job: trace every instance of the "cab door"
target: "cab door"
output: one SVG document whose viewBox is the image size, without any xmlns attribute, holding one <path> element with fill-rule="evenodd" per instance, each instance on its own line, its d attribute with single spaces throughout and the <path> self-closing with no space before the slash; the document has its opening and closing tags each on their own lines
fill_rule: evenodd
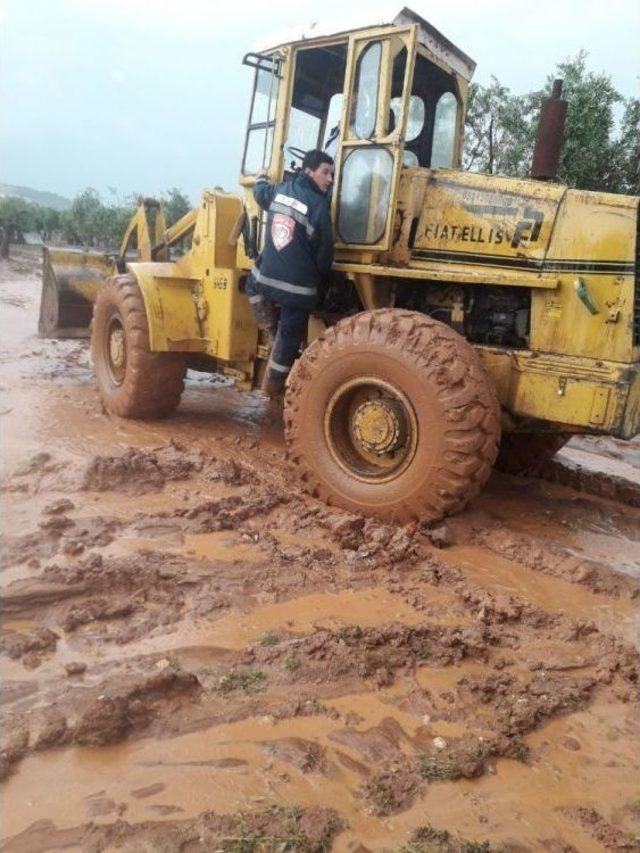
<svg viewBox="0 0 640 853">
<path fill-rule="evenodd" d="M 333 209 L 337 247 L 383 251 L 389 248 L 392 224 L 403 157 L 404 143 L 416 51 L 417 25 L 399 29 L 380 28 L 358 33 L 349 39 L 345 90 L 347 94 L 343 109 L 336 173 L 337 190 L 334 194 Z"/>
</svg>

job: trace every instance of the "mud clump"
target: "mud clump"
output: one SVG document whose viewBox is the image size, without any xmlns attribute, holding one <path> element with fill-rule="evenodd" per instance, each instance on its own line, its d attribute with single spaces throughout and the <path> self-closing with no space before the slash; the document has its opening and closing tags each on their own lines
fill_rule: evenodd
<svg viewBox="0 0 640 853">
<path fill-rule="evenodd" d="M 56 500 L 45 506 L 43 513 L 46 515 L 57 515 L 66 513 L 76 508 L 72 501 L 66 498 L 61 498 L 63 499 Z"/>
<path fill-rule="evenodd" d="M 340 719 L 340 714 L 335 708 L 331 708 L 313 698 L 297 697 L 273 710 L 271 715 L 275 720 L 294 718 L 294 717 L 325 716 L 333 720 Z"/>
<path fill-rule="evenodd" d="M 484 773 L 486 760 L 497 751 L 497 743 L 485 737 L 470 734 L 447 742 L 442 738 L 434 738 L 430 750 L 420 755 L 417 761 L 417 770 L 421 778 L 429 782 L 465 778 L 469 779 L 476 778 Z"/>
<path fill-rule="evenodd" d="M 247 653 L 247 663 L 273 664 L 280 661 L 285 667 L 291 659 L 296 661 L 295 673 L 296 681 L 322 683 L 328 680 L 354 676 L 364 679 L 372 678 L 378 687 L 383 687 L 393 683 L 395 670 L 412 669 L 421 665 L 448 666 L 467 658 L 484 659 L 495 638 L 487 627 L 454 628 L 424 624 L 411 627 L 396 622 L 377 627 L 346 626 L 337 630 L 320 629 L 299 640 L 270 647 L 253 646 Z"/>
<path fill-rule="evenodd" d="M 520 534 L 516 534 L 495 525 L 474 532 L 472 542 L 483 546 L 530 569 L 561 578 L 571 583 L 583 585 L 593 592 L 618 597 L 637 598 L 640 593 L 640 585 L 637 580 L 628 576 L 612 572 L 610 567 L 597 562 L 574 557 L 568 550 L 561 547 L 543 544 L 534 538 Z"/>
<path fill-rule="evenodd" d="M 417 754 L 413 759 L 400 755 L 387 761 L 360 786 L 359 794 L 366 802 L 367 811 L 378 816 L 386 816 L 408 809 L 418 797 L 424 793 L 427 784 L 448 780 L 452 781 L 462 778 L 472 779 L 481 776 L 485 771 L 487 759 L 498 752 L 497 741 L 470 734 L 447 742 L 440 738 L 435 738 L 429 751 Z"/>
<path fill-rule="evenodd" d="M 59 635 L 47 628 L 39 627 L 23 633 L 13 632 L 6 632 L 0 638 L 0 651 L 5 653 L 9 657 L 13 659 L 19 659 L 28 653 L 55 652 Z"/>
<path fill-rule="evenodd" d="M 23 477 L 39 474 L 51 473 L 59 470 L 60 464 L 53 461 L 52 455 L 47 452 L 39 452 L 32 457 L 25 463 L 17 468 L 14 472 L 14 476 Z"/>
<path fill-rule="evenodd" d="M 493 849 L 488 841 L 468 841 L 458 834 L 452 835 L 449 831 L 436 828 L 430 825 L 426 825 L 415 830 L 412 836 L 410 845 L 406 848 L 407 852 L 416 853 L 492 853 Z M 566 849 L 563 853 L 570 853 Z M 502 850 L 508 848 L 497 848 Z"/>
<path fill-rule="evenodd" d="M 320 744 L 297 737 L 290 737 L 275 741 L 265 742 L 261 744 L 264 750 L 270 755 L 280 760 L 293 765 L 305 774 L 312 772 L 323 772 L 326 768 L 326 750 Z"/>
<path fill-rule="evenodd" d="M 439 549 L 447 548 L 455 543 L 455 536 L 451 525 L 444 523 L 435 526 L 423 528 L 423 533 L 429 540 L 433 546 Z"/>
<path fill-rule="evenodd" d="M 317 518 L 320 525 L 329 531 L 335 542 L 344 550 L 350 553 L 348 557 L 352 563 L 362 562 L 366 565 L 391 565 L 405 562 L 409 565 L 422 556 L 422 550 L 415 538 L 416 531 L 413 526 L 401 527 L 389 524 L 383 524 L 374 519 L 340 513 Z"/>
<path fill-rule="evenodd" d="M 366 811 L 377 816 L 387 816 L 408 809 L 413 803 L 423 788 L 422 780 L 416 767 L 407 765 L 402 762 L 392 762 L 376 773 L 362 784 L 359 792 L 366 804 Z"/>
<path fill-rule="evenodd" d="M 118 743 L 127 737 L 132 731 L 142 729 L 148 726 L 161 705 L 182 696 L 196 696 L 201 690 L 199 681 L 191 672 L 164 672 L 153 676 L 123 693 L 112 696 L 100 696 L 85 710 L 71 731 L 71 739 L 78 744 L 96 746 Z"/>
<path fill-rule="evenodd" d="M 207 479 L 223 482 L 226 485 L 252 485 L 259 482 L 259 477 L 257 471 L 253 468 L 249 466 L 232 459 L 217 461 L 207 474 Z"/>
<path fill-rule="evenodd" d="M 266 488 L 263 493 L 259 493 L 246 497 L 235 495 L 214 500 L 205 501 L 192 507 L 180 508 L 171 513 L 161 514 L 156 517 L 170 517 L 178 520 L 179 527 L 183 532 L 196 533 L 207 533 L 235 529 L 251 518 L 265 515 L 278 506 L 287 503 L 289 499 L 286 495 L 274 489 Z"/>
<path fill-rule="evenodd" d="M 136 604 L 129 600 L 111 602 L 102 598 L 84 601 L 82 604 L 71 608 L 64 619 L 63 624 L 65 631 L 72 631 L 79 626 L 95 621 L 122 618 L 132 614 L 136 609 Z"/>
<path fill-rule="evenodd" d="M 637 841 L 629 834 L 623 832 L 612 825 L 602 817 L 600 813 L 593 808 L 576 807 L 574 808 L 566 808 L 561 810 L 571 818 L 608 850 L 637 850 Z"/>
<path fill-rule="evenodd" d="M 53 558 L 61 553 L 75 556 L 92 547 L 103 547 L 111 543 L 115 538 L 116 532 L 123 526 L 122 522 L 111 518 L 94 518 L 76 521 L 63 514 L 48 514 L 39 524 L 40 532 L 27 534 L 3 539 L 3 553 L 5 566 L 9 566 L 27 563 L 37 569 L 41 560 Z"/>
<path fill-rule="evenodd" d="M 168 480 L 180 480 L 188 478 L 194 470 L 201 470 L 203 463 L 201 458 L 188 455 L 174 445 L 170 445 L 165 453 L 155 453 L 129 447 L 122 456 L 96 456 L 89 464 L 85 472 L 81 488 L 90 491 L 117 491 L 137 495 L 155 491 L 161 491 Z"/>
<path fill-rule="evenodd" d="M 142 727 L 148 723 L 146 708 L 134 706 L 123 697 L 112 698 L 104 697 L 98 699 L 84 713 L 74 728 L 72 734 L 74 742 L 82 745 L 99 746 L 116 743 L 124 739 L 134 726 Z"/>
<path fill-rule="evenodd" d="M 175 582 L 184 566 L 184 561 L 179 557 L 161 557 L 153 552 L 143 552 L 135 556 L 106 560 L 99 554 L 92 554 L 70 566 L 50 565 L 43 572 L 44 579 L 53 583 L 71 586 L 82 585 L 83 589 L 89 589 L 93 592 L 114 593 L 137 591 L 144 589 L 158 590 L 175 588 Z"/>
<path fill-rule="evenodd" d="M 42 750 L 61 745 L 67 741 L 69 732 L 66 718 L 60 711 L 55 708 L 51 708 L 44 712 L 39 729 L 34 739 L 33 750 Z"/>
<path fill-rule="evenodd" d="M 261 811 L 244 811 L 238 814 L 220 815 L 210 811 L 191 819 L 149 821 L 132 824 L 119 820 L 109 824 L 92 822 L 72 829 L 57 830 L 51 821 L 38 821 L 19 835 L 7 841 L 4 850 L 8 853 L 29 850 L 60 849 L 69 846 L 94 853 L 107 849 L 152 850 L 161 853 L 174 853 L 180 851 L 256 851 L 294 850 L 298 853 L 320 853 L 331 849 L 333 840 L 345 827 L 345 823 L 334 810 L 317 807 L 303 808 L 274 805 Z"/>
<path fill-rule="evenodd" d="M 509 738 L 523 734 L 535 728 L 544 720 L 558 713 L 570 711 L 584 706 L 591 698 L 597 683 L 593 678 L 579 679 L 560 676 L 549 672 L 538 672 L 528 684 L 523 685 L 513 676 L 506 673 L 479 678 L 464 676 L 458 683 L 459 694 L 470 701 L 492 706 L 493 728 Z M 503 754 L 509 751 L 508 745 Z"/>
<path fill-rule="evenodd" d="M 497 625 L 520 622 L 530 627 L 539 628 L 552 625 L 557 619 L 541 609 L 518 599 L 513 595 L 505 593 L 493 593 L 475 584 L 468 582 L 461 571 L 453 566 L 446 565 L 431 554 L 422 564 L 423 571 L 421 579 L 432 585 L 449 587 L 454 592 L 477 619 L 487 625 Z"/>
<path fill-rule="evenodd" d="M 610 683 L 614 675 L 618 674 L 623 680 L 633 685 L 636 690 L 640 680 L 640 656 L 636 649 L 612 637 L 595 634 L 591 642 L 598 667 L 596 676 L 602 683 Z"/>
<path fill-rule="evenodd" d="M 562 678 L 553 673 L 537 673 L 529 683 L 523 684 L 509 674 L 491 675 L 485 678 L 464 677 L 458 681 L 459 710 L 464 713 L 469 732 L 461 737 L 449 739 L 434 737 L 428 748 L 411 757 L 402 754 L 398 748 L 396 755 L 389 758 L 361 785 L 360 792 L 371 814 L 388 815 L 408 808 L 424 793 L 426 785 L 446 780 L 453 781 L 463 778 L 472 779 L 484 774 L 491 759 L 506 757 L 527 763 L 530 753 L 522 736 L 554 715 L 583 707 L 591 698 L 597 682 L 593 679 Z M 491 707 L 488 715 L 476 710 L 483 705 Z"/>
<path fill-rule="evenodd" d="M 11 772 L 15 764 L 21 760 L 27 752 L 29 747 L 29 731 L 23 727 L 6 733 L 3 744 L 0 747 L 0 780 L 5 779 Z"/>
<path fill-rule="evenodd" d="M 356 550 L 362 542 L 365 519 L 360 516 L 355 516 L 344 514 L 329 516 L 321 521 L 324 527 L 329 530 L 333 538 L 341 548 L 345 549 Z"/>
</svg>

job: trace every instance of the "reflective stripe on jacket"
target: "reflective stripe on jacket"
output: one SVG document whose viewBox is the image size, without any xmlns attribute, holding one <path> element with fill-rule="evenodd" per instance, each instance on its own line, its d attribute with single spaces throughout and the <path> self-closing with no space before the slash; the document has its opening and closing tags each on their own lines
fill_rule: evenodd
<svg viewBox="0 0 640 853">
<path fill-rule="evenodd" d="M 281 304 L 298 305 L 313 308 L 317 300 L 318 286 L 330 270 L 333 260 L 333 237 L 327 198 L 307 175 L 301 173 L 293 179 L 272 186 L 265 177 L 259 177 L 254 187 L 254 196 L 260 207 L 268 212 L 267 228 L 264 245 L 258 267 L 252 273 L 265 296 Z"/>
</svg>

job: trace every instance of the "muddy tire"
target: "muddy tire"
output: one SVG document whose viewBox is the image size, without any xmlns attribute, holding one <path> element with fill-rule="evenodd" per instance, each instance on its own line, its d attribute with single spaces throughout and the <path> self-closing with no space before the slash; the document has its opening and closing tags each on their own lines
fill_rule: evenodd
<svg viewBox="0 0 640 853">
<path fill-rule="evenodd" d="M 567 442 L 571 438 L 570 434 L 556 433 L 508 433 L 503 435 L 495 467 L 502 472 L 523 476 L 536 476 L 544 467 Z"/>
<path fill-rule="evenodd" d="M 285 434 L 291 459 L 307 492 L 350 511 L 401 523 L 416 519 L 432 521 L 462 509 L 481 489 L 490 475 L 500 440 L 500 411 L 496 394 L 474 349 L 454 330 L 419 313 L 394 309 L 385 309 L 357 314 L 328 329 L 306 349 L 292 373 L 285 399 Z"/>
<path fill-rule="evenodd" d="M 97 385 L 103 404 L 108 411 L 122 417 L 137 419 L 165 418 L 177 408 L 183 391 L 186 365 L 183 355 L 174 353 L 155 353 L 150 351 L 147 316 L 141 292 L 134 276 L 129 274 L 112 277 L 100 287 L 94 308 L 91 335 L 91 349 Z"/>
</svg>

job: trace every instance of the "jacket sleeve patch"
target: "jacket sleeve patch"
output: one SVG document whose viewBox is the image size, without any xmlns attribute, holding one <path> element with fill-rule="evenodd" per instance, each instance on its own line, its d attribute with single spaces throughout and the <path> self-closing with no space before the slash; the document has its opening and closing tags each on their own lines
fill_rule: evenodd
<svg viewBox="0 0 640 853">
<path fill-rule="evenodd" d="M 274 247 L 279 252 L 288 245 L 293 240 L 295 228 L 295 223 L 294 219 L 283 214 L 278 213 L 273 215 L 271 226 L 271 235 Z"/>
</svg>

